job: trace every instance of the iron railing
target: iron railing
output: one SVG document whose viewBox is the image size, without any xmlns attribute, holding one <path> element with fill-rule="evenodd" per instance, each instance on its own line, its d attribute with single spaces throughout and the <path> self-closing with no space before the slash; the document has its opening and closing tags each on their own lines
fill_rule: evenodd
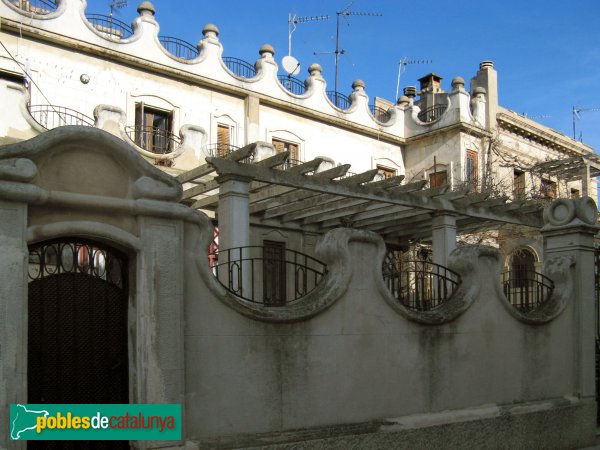
<svg viewBox="0 0 600 450">
<path fill-rule="evenodd" d="M 223 57 L 222 59 L 224 63 L 229 70 L 236 75 L 240 77 L 247 78 L 252 78 L 256 75 L 256 71 L 255 67 L 251 64 L 243 60 L 237 58 L 229 57 Z"/>
<path fill-rule="evenodd" d="M 385 123 L 389 121 L 391 117 L 391 115 L 388 110 L 385 109 L 380 107 L 373 104 L 372 104 L 370 105 L 369 106 L 370 110 L 375 119 L 380 122 Z"/>
<path fill-rule="evenodd" d="M 30 114 L 37 123 L 48 130 L 62 126 L 73 125 L 94 126 L 94 119 L 91 118 L 75 110 L 66 107 L 51 105 L 29 105 L 28 108 Z"/>
<path fill-rule="evenodd" d="M 326 91 L 326 94 L 330 101 L 337 107 L 341 109 L 348 109 L 351 103 L 349 97 L 336 91 Z"/>
<path fill-rule="evenodd" d="M 297 95 L 301 95 L 305 93 L 306 89 L 304 82 L 294 77 L 286 75 L 278 75 L 279 82 L 283 85 L 285 89 L 292 93 Z"/>
<path fill-rule="evenodd" d="M 69 241 L 62 240 L 35 245 L 37 246 L 30 248 L 28 260 L 28 277 L 30 282 L 66 273 L 81 274 L 103 279 L 119 287 L 123 287 L 126 280 L 124 273 L 126 266 L 124 259 L 108 250 L 99 248 L 92 244 L 79 241 Z"/>
<path fill-rule="evenodd" d="M 298 300 L 305 296 L 315 289 L 327 272 L 327 266 L 318 260 L 300 252 L 275 247 L 263 246 L 249 246 L 221 250 L 208 256 L 213 265 L 211 270 L 220 283 L 231 293 L 245 300 L 267 306 L 278 307 L 285 306 Z"/>
<path fill-rule="evenodd" d="M 197 47 L 181 39 L 173 37 L 167 36 L 159 36 L 159 40 L 161 44 L 167 51 L 173 55 L 178 58 L 189 60 L 194 59 L 199 55 L 199 51 Z"/>
<path fill-rule="evenodd" d="M 39 15 L 46 15 L 56 11 L 57 7 L 57 2 L 50 0 L 13 0 L 12 3 L 13 5 L 22 10 L 29 13 L 33 13 Z"/>
<path fill-rule="evenodd" d="M 522 312 L 531 312 L 547 301 L 550 297 L 554 288 L 554 284 L 552 280 L 542 274 L 528 269 L 523 268 L 516 270 L 508 270 L 502 273 L 502 280 L 504 293 L 510 303 L 517 309 Z"/>
<path fill-rule="evenodd" d="M 133 35 L 133 31 L 131 27 L 125 23 L 111 16 L 96 14 L 86 14 L 85 16 L 89 23 L 99 32 L 110 38 L 121 39 L 127 39 Z"/>
<path fill-rule="evenodd" d="M 419 113 L 417 117 L 422 122 L 432 122 L 440 118 L 445 112 L 448 106 L 446 105 L 434 105 L 434 106 L 427 108 Z"/>
<path fill-rule="evenodd" d="M 289 158 L 284 162 L 284 163 L 276 167 L 281 169 L 282 170 L 287 170 L 293 167 L 298 166 L 304 163 L 305 162 L 297 159 Z"/>
<path fill-rule="evenodd" d="M 389 252 L 383 263 L 383 278 L 393 296 L 406 307 L 419 312 L 434 310 L 448 301 L 462 280 L 459 274 L 441 265 L 426 261 L 418 260 L 404 260 L 394 252 Z"/>
<path fill-rule="evenodd" d="M 136 145 L 146 150 L 156 154 L 167 154 L 173 152 L 181 142 L 180 137 L 162 128 L 150 126 L 126 126 L 125 130 L 130 139 L 134 141 Z"/>
</svg>

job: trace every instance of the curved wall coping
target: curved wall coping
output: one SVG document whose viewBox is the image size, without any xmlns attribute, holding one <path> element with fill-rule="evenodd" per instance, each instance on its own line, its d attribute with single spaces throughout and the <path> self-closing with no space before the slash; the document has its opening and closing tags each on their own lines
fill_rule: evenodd
<svg viewBox="0 0 600 450">
<path fill-rule="evenodd" d="M 274 53 L 262 47 L 260 58 L 255 62 L 256 75 L 249 79 L 239 77 L 228 70 L 222 59 L 223 47 L 218 38 L 218 33 L 208 28 L 204 30 L 205 36 L 198 44 L 199 56 L 192 60 L 184 60 L 171 54 L 160 44 L 159 37 L 160 24 L 154 19 L 154 13 L 146 9 L 132 23 L 133 35 L 126 39 L 113 39 L 96 30 L 85 18 L 86 0 L 62 0 L 54 13 L 42 16 L 29 14 L 10 4 L 8 0 L 0 0 L 0 10 L 6 10 L 5 19 L 21 22 L 26 18 L 29 25 L 57 35 L 117 51 L 122 54 L 146 60 L 190 74 L 200 76 L 297 105 L 372 128 L 386 131 L 401 137 L 409 137 L 462 121 L 481 128 L 471 114 L 469 106 L 469 95 L 463 88 L 461 92 L 466 98 L 466 111 L 463 102 L 450 102 L 445 114 L 435 122 L 423 123 L 418 120 L 412 106 L 395 105 L 390 110 L 390 120 L 384 123 L 377 121 L 369 109 L 369 98 L 364 89 L 364 83 L 356 86 L 349 96 L 351 103 L 350 107 L 344 110 L 335 106 L 326 95 L 326 83 L 319 65 L 310 65 L 309 76 L 305 81 L 306 91 L 303 95 L 296 95 L 286 90 L 277 78 L 278 66 L 274 58 Z M 462 110 L 459 114 L 453 113 L 456 109 Z M 456 90 L 448 94 L 449 100 Z"/>
</svg>

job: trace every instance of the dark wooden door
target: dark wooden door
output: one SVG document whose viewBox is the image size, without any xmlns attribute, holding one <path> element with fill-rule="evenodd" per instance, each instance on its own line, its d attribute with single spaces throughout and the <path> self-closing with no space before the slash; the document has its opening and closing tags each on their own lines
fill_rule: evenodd
<svg viewBox="0 0 600 450">
<path fill-rule="evenodd" d="M 287 294 L 285 251 L 285 243 L 276 241 L 264 241 L 263 246 L 263 303 L 268 306 L 282 306 L 286 304 Z"/>
</svg>

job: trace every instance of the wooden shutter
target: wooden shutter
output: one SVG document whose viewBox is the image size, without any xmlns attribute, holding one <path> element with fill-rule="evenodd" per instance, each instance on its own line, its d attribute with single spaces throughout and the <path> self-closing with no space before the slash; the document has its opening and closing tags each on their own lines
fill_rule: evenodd
<svg viewBox="0 0 600 450">
<path fill-rule="evenodd" d="M 446 170 L 441 172 L 435 172 L 430 174 L 429 178 L 430 188 L 433 188 L 441 186 L 447 182 L 447 174 Z"/>
<path fill-rule="evenodd" d="M 296 144 L 291 143 L 287 146 L 289 146 L 290 155 L 289 158 L 295 160 L 299 160 L 299 158 L 298 145 Z"/>
<path fill-rule="evenodd" d="M 467 150 L 466 159 L 466 180 L 469 186 L 477 190 L 478 182 L 478 155 L 476 151 L 471 150 Z"/>
<path fill-rule="evenodd" d="M 135 142 L 139 147 L 145 148 L 145 143 L 143 130 L 144 126 L 144 103 L 140 102 L 135 105 Z"/>
<path fill-rule="evenodd" d="M 274 147 L 277 153 L 281 153 L 281 152 L 285 151 L 285 143 L 282 141 L 276 139 L 272 139 L 272 144 Z"/>
<path fill-rule="evenodd" d="M 217 127 L 217 148 L 218 156 L 225 157 L 229 153 L 230 139 L 230 127 L 226 125 L 218 124 Z"/>
</svg>

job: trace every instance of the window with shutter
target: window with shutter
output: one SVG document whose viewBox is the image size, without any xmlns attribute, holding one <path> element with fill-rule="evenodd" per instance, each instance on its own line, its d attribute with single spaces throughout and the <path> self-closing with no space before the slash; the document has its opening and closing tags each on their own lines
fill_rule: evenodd
<svg viewBox="0 0 600 450">
<path fill-rule="evenodd" d="M 466 170 L 465 177 L 468 187 L 472 189 L 477 190 L 478 182 L 478 156 L 477 152 L 471 150 L 467 150 L 466 159 Z"/>
<path fill-rule="evenodd" d="M 170 138 L 172 122 L 172 113 L 147 107 L 144 102 L 136 103 L 135 112 L 135 143 L 144 149 L 154 153 L 163 154 L 173 151 L 173 143 Z"/>
<path fill-rule="evenodd" d="M 430 174 L 429 177 L 429 182 L 430 188 L 440 187 L 441 186 L 447 183 L 447 172 L 445 171 L 441 171 L 439 172 L 435 172 Z"/>
<path fill-rule="evenodd" d="M 523 171 L 514 170 L 514 187 L 513 194 L 515 199 L 525 199 L 525 175 Z"/>
<path fill-rule="evenodd" d="M 275 148 L 276 152 L 279 153 L 285 151 L 289 151 L 290 153 L 289 159 L 293 161 L 299 161 L 299 144 L 285 141 L 279 139 L 273 138 L 272 143 Z"/>
<path fill-rule="evenodd" d="M 379 165 L 377 165 L 378 173 L 378 178 L 381 179 L 387 179 L 392 178 L 396 176 L 397 172 L 396 170 L 391 168 Z"/>
</svg>

